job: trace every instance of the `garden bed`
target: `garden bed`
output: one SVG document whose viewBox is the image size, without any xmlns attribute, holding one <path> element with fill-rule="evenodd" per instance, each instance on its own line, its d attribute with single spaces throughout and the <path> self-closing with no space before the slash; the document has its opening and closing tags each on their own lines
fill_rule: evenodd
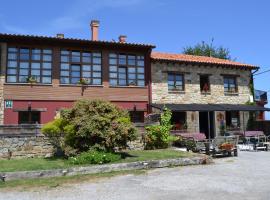
<svg viewBox="0 0 270 200">
<path fill-rule="evenodd" d="M 0 160 L 0 173 L 3 172 L 27 171 L 43 170 L 56 169 L 64 169 L 77 166 L 65 159 L 55 158 L 24 158 L 22 159 Z M 158 150 L 136 151 L 126 151 L 123 155 L 122 159 L 112 163 L 124 163 L 140 161 L 157 160 L 168 159 L 193 157 L 198 154 L 196 154 L 185 152 L 178 151 L 170 149 L 163 149 L 162 150 Z M 85 165 L 78 165 L 81 166 L 87 166 Z"/>
</svg>

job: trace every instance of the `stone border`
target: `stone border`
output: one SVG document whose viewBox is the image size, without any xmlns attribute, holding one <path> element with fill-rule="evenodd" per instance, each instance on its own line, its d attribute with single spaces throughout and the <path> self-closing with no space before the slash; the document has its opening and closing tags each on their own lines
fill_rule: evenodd
<svg viewBox="0 0 270 200">
<path fill-rule="evenodd" d="M 184 158 L 171 159 L 161 160 L 157 160 L 143 161 L 127 163 L 108 164 L 104 165 L 100 165 L 81 167 L 76 167 L 64 169 L 43 170 L 39 171 L 31 171 L 9 172 L 5 172 L 0 174 L 0 178 L 3 181 L 22 179 L 45 178 L 54 177 L 69 176 L 85 174 L 93 174 L 109 172 L 121 171 L 132 170 L 136 170 L 156 168 L 160 168 L 176 166 L 198 165 L 203 164 L 208 164 L 213 162 L 211 157 L 205 156 L 196 156 L 198 157 Z"/>
</svg>

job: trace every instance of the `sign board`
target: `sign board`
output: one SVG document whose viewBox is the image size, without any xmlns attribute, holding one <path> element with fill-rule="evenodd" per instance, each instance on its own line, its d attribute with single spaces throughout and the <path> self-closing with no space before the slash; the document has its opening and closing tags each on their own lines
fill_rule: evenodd
<svg viewBox="0 0 270 200">
<path fill-rule="evenodd" d="M 5 108 L 13 108 L 13 101 L 11 100 L 5 100 Z"/>
</svg>

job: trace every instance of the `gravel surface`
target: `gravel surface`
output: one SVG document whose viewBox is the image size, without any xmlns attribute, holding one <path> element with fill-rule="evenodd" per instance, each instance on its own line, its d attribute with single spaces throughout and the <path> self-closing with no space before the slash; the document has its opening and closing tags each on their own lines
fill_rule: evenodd
<svg viewBox="0 0 270 200">
<path fill-rule="evenodd" d="M 86 182 L 67 185 L 51 189 L 37 189 L 29 191 L 4 190 L 0 191 L 0 200 L 26 200 L 30 199 L 37 200 L 45 200 L 49 199 L 62 200 L 102 200 L 113 199 L 133 200 L 137 199 L 142 200 L 149 200 L 153 199 L 162 200 L 181 200 L 185 199 L 200 200 L 228 200 L 240 199 L 247 200 L 270 200 L 270 152 L 240 152 L 239 157 L 235 157 L 215 159 L 215 164 L 209 165 L 192 166 L 172 168 L 166 168 L 151 170 L 145 174 L 139 175 L 126 175 L 102 179 L 95 182 Z"/>
</svg>

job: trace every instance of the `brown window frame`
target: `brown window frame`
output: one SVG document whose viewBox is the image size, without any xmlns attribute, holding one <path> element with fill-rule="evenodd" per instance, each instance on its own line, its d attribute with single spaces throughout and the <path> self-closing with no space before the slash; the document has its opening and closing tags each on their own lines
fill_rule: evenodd
<svg viewBox="0 0 270 200">
<path fill-rule="evenodd" d="M 185 91 L 185 77 L 183 73 L 173 72 L 168 72 L 167 77 L 167 81 L 168 91 L 174 92 L 175 91 Z M 181 76 L 182 78 L 182 85 L 181 89 L 177 89 L 176 86 L 176 81 L 177 83 L 176 76 Z M 174 83 L 174 87 L 176 88 L 170 89 L 170 86 L 169 81 L 173 81 Z M 169 76 L 171 75 L 175 78 L 173 80 L 169 80 Z"/>
<path fill-rule="evenodd" d="M 61 49 L 60 52 L 60 74 L 59 76 L 60 80 L 59 80 L 61 85 L 74 85 L 78 84 L 80 80 L 84 79 L 87 81 L 87 85 L 102 85 L 103 81 L 102 62 L 102 52 L 94 51 L 81 50 L 67 49 Z M 76 71 L 72 71 L 72 66 L 79 66 L 79 77 L 73 76 L 72 73 Z M 88 77 L 83 76 L 84 71 L 85 72 L 90 73 L 90 76 Z M 68 78 L 68 83 L 66 83 L 62 82 L 62 78 Z M 62 63 L 63 65 L 67 64 L 68 65 L 68 69 L 62 69 Z M 97 58 L 100 59 L 100 63 L 95 63 L 93 60 Z M 87 62 L 83 61 L 83 58 L 90 58 L 90 62 Z M 90 66 L 90 70 L 84 70 L 83 67 L 86 66 Z M 62 57 L 68 57 L 68 61 L 62 61 Z M 101 70 L 94 70 L 94 66 L 99 66 Z M 100 77 L 94 77 L 95 72 L 96 73 L 100 73 Z M 80 56 L 74 56 L 73 53 L 78 51 L 79 55 Z M 78 78 L 78 81 L 75 83 L 72 82 L 73 77 L 74 79 Z M 66 75 L 61 75 L 62 72 L 68 72 L 68 76 Z M 79 58 L 79 61 L 75 61 L 72 59 L 76 57 Z M 98 81 L 99 79 L 98 84 L 94 84 L 94 79 Z M 90 54 L 90 57 L 84 56 L 84 54 Z M 64 51 L 68 52 L 67 54 L 63 54 Z M 99 54 L 100 56 L 95 55 L 95 54 Z"/>
<path fill-rule="evenodd" d="M 145 87 L 145 59 L 144 55 L 130 54 L 122 53 L 110 52 L 109 55 L 109 82 L 110 86 L 114 87 L 121 86 L 130 86 Z M 125 68 L 126 72 L 125 74 L 126 78 L 125 84 L 120 84 L 120 81 L 125 79 L 120 78 L 120 76 L 121 72 L 119 72 L 119 68 Z M 123 63 L 120 62 L 121 58 L 121 56 L 125 56 L 125 58 L 121 60 L 125 62 Z M 143 66 L 139 65 L 139 62 L 143 62 Z M 143 68 L 143 72 L 138 71 Z M 144 82 L 142 83 L 144 84 L 139 84 L 140 81 Z M 116 68 L 116 70 L 111 70 L 112 68 Z M 134 71 L 132 73 L 131 71 L 134 67 Z M 143 76 L 143 78 L 139 78 L 139 76 Z M 116 82 L 113 85 L 112 82 Z M 131 77 L 132 74 L 133 78 L 129 78 Z M 134 59 L 131 58 L 134 57 Z M 113 63 L 110 62 L 113 61 Z M 133 63 L 134 60 L 134 65 Z"/>
<path fill-rule="evenodd" d="M 20 81 L 20 76 L 23 77 L 27 77 L 26 79 L 30 77 L 35 77 L 38 75 L 32 75 L 32 70 L 39 70 L 40 74 L 39 76 L 39 80 L 37 80 L 37 83 L 42 84 L 48 85 L 52 84 L 53 58 L 53 49 L 48 47 L 49 48 L 39 47 L 19 46 L 8 46 L 7 49 L 7 54 L 6 75 L 6 83 L 13 83 L 15 84 L 28 83 L 27 80 L 23 81 Z M 28 49 L 28 59 L 22 59 L 21 56 L 22 55 L 26 53 L 21 53 L 22 48 L 23 49 Z M 28 75 L 20 75 L 20 69 L 24 69 L 28 71 Z M 28 68 L 20 68 L 20 63 L 24 63 L 22 62 L 28 63 Z M 16 76 L 16 80 L 15 82 L 11 81 L 7 81 L 9 76 L 14 77 Z M 9 62 L 16 62 L 16 67 L 11 67 L 9 66 Z M 33 69 L 32 64 L 37 63 L 41 66 L 38 68 L 34 68 Z M 33 55 L 39 55 L 41 59 L 37 60 L 33 59 Z M 50 78 L 50 82 L 43 82 L 43 78 Z M 15 60 L 8 57 L 12 54 L 16 55 L 16 56 Z M 44 67 L 44 66 L 47 62 L 48 63 L 52 66 L 49 68 Z M 50 56 L 51 60 L 49 61 L 44 59 L 45 56 Z M 16 70 L 16 74 L 9 73 L 9 70 Z M 50 71 L 50 75 L 48 75 L 42 74 L 46 71 Z M 40 53 L 33 53 L 33 50 L 40 50 Z M 17 49 L 15 50 L 17 51 L 9 51 L 11 50 L 8 50 L 13 48 Z M 51 51 L 49 52 L 51 53 L 46 53 L 47 50 Z"/>
<path fill-rule="evenodd" d="M 228 75 L 224 75 L 223 78 L 224 93 L 238 93 L 238 87 L 237 80 L 237 76 Z M 228 80 L 230 79 L 234 81 L 235 89 L 233 90 L 232 91 L 230 86 L 233 84 L 231 84 L 229 80 L 228 82 L 228 88 L 226 91 L 225 87 L 226 89 L 225 84 L 225 79 L 229 79 Z"/>
</svg>

